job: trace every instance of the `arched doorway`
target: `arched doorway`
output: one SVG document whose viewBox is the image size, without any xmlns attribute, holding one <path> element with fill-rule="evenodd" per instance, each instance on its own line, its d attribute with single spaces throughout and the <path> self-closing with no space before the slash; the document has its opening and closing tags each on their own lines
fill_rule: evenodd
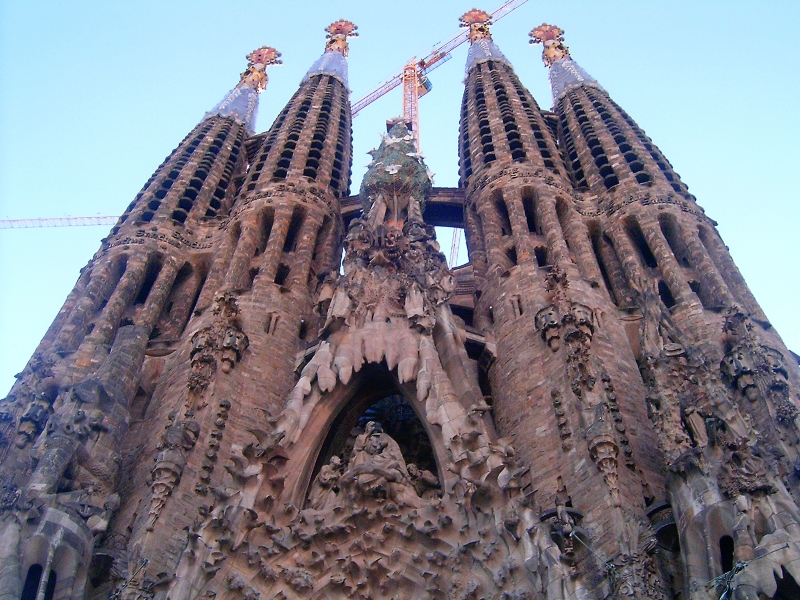
<svg viewBox="0 0 800 600">
<path fill-rule="evenodd" d="M 333 419 L 319 453 L 310 478 L 312 484 L 323 465 L 330 463 L 332 457 L 338 457 L 345 466 L 353 455 L 353 446 L 358 436 L 362 434 L 370 421 L 375 423 L 399 445 L 405 465 L 415 465 L 420 472 L 425 471 L 431 474 L 438 474 L 438 479 L 442 480 L 435 450 L 428 431 L 408 395 L 398 384 L 385 365 L 364 365 L 357 384 L 357 389 Z"/>
</svg>

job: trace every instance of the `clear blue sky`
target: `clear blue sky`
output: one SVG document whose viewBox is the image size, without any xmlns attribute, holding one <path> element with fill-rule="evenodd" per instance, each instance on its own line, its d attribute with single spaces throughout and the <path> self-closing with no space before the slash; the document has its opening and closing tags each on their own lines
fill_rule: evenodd
<svg viewBox="0 0 800 600">
<path fill-rule="evenodd" d="M 167 0 L 53 2 L 0 0 L 0 219 L 52 216 L 120 214 L 164 157 L 237 81 L 249 51 L 266 43 L 282 51 L 285 65 L 270 70 L 270 84 L 262 97 L 258 131 L 266 130 L 324 46 L 324 26 L 342 17 L 358 23 L 361 36 L 351 42 L 350 85 L 356 100 L 396 71 L 413 55 L 423 56 L 432 45 L 457 33 L 457 19 L 473 2 L 405 0 L 401 2 L 307 0 L 303 2 Z M 661 148 L 718 226 L 738 265 L 768 315 L 790 348 L 800 352 L 800 321 L 798 317 L 800 246 L 798 75 L 800 71 L 800 2 L 566 1 L 544 3 L 531 0 L 494 27 L 494 38 L 542 107 L 550 107 L 549 89 L 539 47 L 528 46 L 527 31 L 544 21 L 562 26 L 574 58 L 631 114 Z M 0 230 L 0 396 L 5 394 L 45 331 L 108 228 L 76 227 L 51 229 Z M 457 186 L 457 127 L 466 47 L 431 75 L 435 90 L 421 101 L 422 147 L 439 186 Z M 354 192 L 386 119 L 400 113 L 400 93 L 396 91 L 369 107 L 355 121 Z M 494 0 L 477 7 L 492 11 L 503 2 Z"/>
</svg>

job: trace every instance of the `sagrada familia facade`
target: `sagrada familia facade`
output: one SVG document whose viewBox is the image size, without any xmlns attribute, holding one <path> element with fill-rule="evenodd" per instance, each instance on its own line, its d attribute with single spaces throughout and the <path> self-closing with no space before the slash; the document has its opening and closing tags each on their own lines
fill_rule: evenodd
<svg viewBox="0 0 800 600">
<path fill-rule="evenodd" d="M 325 49 L 267 133 L 252 131 L 257 99 L 279 54 L 267 46 L 252 52 L 239 83 L 166 158 L 105 238 L 0 409 L 0 600 L 132 599 L 526 599 L 535 600 L 800 599 L 800 436 L 797 357 L 787 350 L 752 296 L 715 228 L 659 149 L 597 82 L 572 59 L 559 28 L 544 24 L 530 32 L 551 72 L 553 110 L 541 110 L 491 36 L 489 14 L 473 9 L 461 18 L 470 35 L 459 134 L 460 187 L 435 189 L 405 121 L 390 121 L 357 194 L 350 196 L 351 118 L 347 81 L 348 40 L 357 28 L 345 20 L 329 26 Z M 434 225 L 464 227 L 470 263 L 450 270 L 436 240 Z"/>
</svg>

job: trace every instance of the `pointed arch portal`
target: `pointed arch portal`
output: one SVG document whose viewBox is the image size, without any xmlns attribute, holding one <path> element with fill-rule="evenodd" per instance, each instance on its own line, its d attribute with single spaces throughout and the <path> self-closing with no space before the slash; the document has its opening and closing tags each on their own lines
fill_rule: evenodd
<svg viewBox="0 0 800 600">
<path fill-rule="evenodd" d="M 381 364 L 365 364 L 346 386 L 339 385 L 335 390 L 325 395 L 317 406 L 304 430 L 303 439 L 305 443 L 295 444 L 290 451 L 288 470 L 296 479 L 286 482 L 288 495 L 297 506 L 304 506 L 313 481 L 320 470 L 334 456 L 339 456 L 346 464 L 351 454 L 353 442 L 369 421 L 379 422 L 384 431 L 396 441 L 407 464 L 412 463 L 437 475 L 443 490 L 450 478 L 444 469 L 446 451 L 439 431 L 428 423 L 424 415 L 424 408 L 416 399 L 415 382 L 401 385 L 383 361 Z"/>
</svg>

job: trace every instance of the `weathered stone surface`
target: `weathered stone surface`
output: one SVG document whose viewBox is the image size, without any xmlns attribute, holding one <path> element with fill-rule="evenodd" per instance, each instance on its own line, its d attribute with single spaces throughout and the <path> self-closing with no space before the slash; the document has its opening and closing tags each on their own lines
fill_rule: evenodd
<svg viewBox="0 0 800 600">
<path fill-rule="evenodd" d="M 629 598 L 710 600 L 720 598 L 800 598 L 800 432 L 798 428 L 799 366 L 760 310 L 711 222 L 650 138 L 571 57 L 559 28 L 544 24 L 532 32 L 554 74 L 554 112 L 541 110 L 491 37 L 488 14 L 474 8 L 461 18 L 471 42 L 459 136 L 460 188 L 435 190 L 410 132 L 397 120 L 376 150 L 358 196 L 350 197 L 351 132 L 345 56 L 356 26 L 344 20 L 329 26 L 326 49 L 269 131 L 252 137 L 248 129 L 267 65 L 279 62 L 273 48 L 255 50 L 238 86 L 187 136 L 147 182 L 88 265 L 0 410 L 0 599 L 22 599 L 495 598 L 574 600 Z M 451 271 L 439 247 L 433 225 L 464 226 L 471 263 Z"/>
</svg>

